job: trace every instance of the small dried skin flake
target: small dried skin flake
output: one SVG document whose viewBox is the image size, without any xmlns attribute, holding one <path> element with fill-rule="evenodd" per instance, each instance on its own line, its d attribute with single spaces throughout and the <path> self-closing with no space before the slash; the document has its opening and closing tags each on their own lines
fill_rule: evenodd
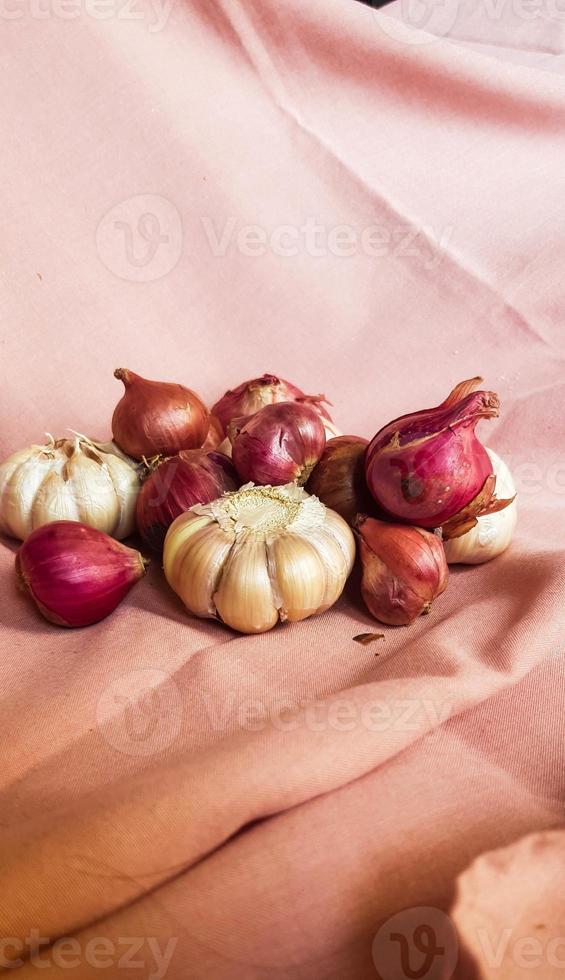
<svg viewBox="0 0 565 980">
<path fill-rule="evenodd" d="M 354 641 L 364 645 L 367 645 L 377 640 L 384 639 L 385 637 L 383 633 L 375 633 L 370 632 L 359 634 L 353 637 Z"/>
</svg>

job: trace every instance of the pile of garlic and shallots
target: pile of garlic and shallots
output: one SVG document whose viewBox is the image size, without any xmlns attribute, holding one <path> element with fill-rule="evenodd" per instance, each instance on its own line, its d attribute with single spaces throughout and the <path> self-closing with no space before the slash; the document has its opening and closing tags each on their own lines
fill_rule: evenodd
<svg viewBox="0 0 565 980">
<path fill-rule="evenodd" d="M 125 388 L 112 416 L 112 441 L 103 443 L 76 433 L 14 452 L 0 467 L 0 532 L 23 540 L 16 557 L 16 577 L 46 618 L 59 626 L 78 627 L 93 624 L 111 613 L 145 572 L 148 559 L 121 541 L 137 531 L 145 548 L 162 562 L 166 580 L 193 616 L 215 619 L 242 633 L 263 633 L 282 621 L 296 622 L 329 609 L 341 595 L 357 556 L 361 566 L 361 595 L 369 613 L 384 625 L 408 625 L 430 610 L 433 601 L 447 589 L 450 563 L 480 564 L 498 556 L 509 546 L 516 523 L 516 492 L 508 466 L 475 435 L 478 421 L 499 415 L 498 395 L 479 389 L 481 377 L 459 383 L 440 405 L 403 416 L 381 427 L 370 441 L 360 436 L 339 435 L 323 395 L 307 395 L 293 384 L 268 373 L 224 393 L 210 410 L 196 392 L 179 384 L 151 381 L 123 368 L 114 372 Z"/>
</svg>

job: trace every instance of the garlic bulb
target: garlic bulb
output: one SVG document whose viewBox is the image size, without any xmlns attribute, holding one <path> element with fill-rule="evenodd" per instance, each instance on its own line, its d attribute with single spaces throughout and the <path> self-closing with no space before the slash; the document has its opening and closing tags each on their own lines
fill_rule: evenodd
<svg viewBox="0 0 565 980">
<path fill-rule="evenodd" d="M 244 633 L 259 633 L 269 630 L 280 620 L 298 621 L 326 610 L 339 598 L 353 565 L 355 550 L 353 534 L 342 518 L 294 484 L 273 487 L 247 484 L 238 491 L 226 494 L 209 504 L 196 505 L 174 521 L 167 533 L 164 549 L 164 570 L 168 582 L 195 616 L 220 619 L 234 629 Z"/>
<path fill-rule="evenodd" d="M 43 446 L 34 445 L 13 454 L 0 467 L 0 531 L 23 540 L 35 529 L 49 522 L 61 520 L 79 521 L 119 539 L 127 537 L 134 530 L 136 502 L 140 487 L 140 480 L 135 465 L 110 444 L 100 445 L 77 433 L 74 438 L 55 440 L 49 436 L 49 443 Z"/>
<path fill-rule="evenodd" d="M 478 517 L 476 526 L 460 537 L 444 541 L 444 547 L 446 558 L 449 564 L 461 563 L 468 564 L 479 564 L 488 561 L 502 553 L 509 546 L 517 521 L 517 504 L 515 498 L 507 507 L 497 512 Z M 512 476 L 506 463 L 493 451 L 487 448 L 496 478 L 496 493 L 498 498 L 511 498 L 517 493 Z"/>
</svg>

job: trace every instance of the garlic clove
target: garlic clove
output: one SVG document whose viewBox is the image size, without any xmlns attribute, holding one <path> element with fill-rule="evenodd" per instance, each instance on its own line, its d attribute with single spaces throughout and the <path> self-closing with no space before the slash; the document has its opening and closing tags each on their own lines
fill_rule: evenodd
<svg viewBox="0 0 565 980">
<path fill-rule="evenodd" d="M 260 633 L 271 629 L 279 620 L 279 614 L 274 598 L 267 562 L 267 554 L 265 540 L 251 533 L 240 535 L 232 547 L 224 567 L 218 589 L 214 597 L 217 611 L 223 621 L 234 629 L 244 633 Z"/>
<path fill-rule="evenodd" d="M 214 594 L 218 586 L 224 565 L 233 545 L 233 537 L 216 525 L 207 523 L 197 529 L 184 541 L 184 545 L 177 553 L 175 573 L 181 585 L 178 591 L 179 596 L 186 606 L 194 615 L 206 618 L 217 618 Z"/>
<path fill-rule="evenodd" d="M 14 500 L 10 485 L 17 471 L 30 457 L 34 451 L 34 447 L 28 447 L 13 454 L 4 461 L 0 466 L 0 531 L 4 533 L 16 536 L 15 532 L 12 528 L 12 522 L 14 518 Z"/>
<path fill-rule="evenodd" d="M 166 578 L 171 584 L 177 573 L 177 569 L 182 559 L 182 553 L 185 546 L 191 537 L 203 528 L 212 526 L 214 522 L 212 518 L 206 515 L 200 516 L 191 511 L 181 515 L 173 521 L 167 533 L 165 541 L 166 545 L 163 556 L 163 566 Z"/>
<path fill-rule="evenodd" d="M 444 549 L 448 564 L 480 564 L 489 561 L 503 553 L 510 545 L 517 522 L 517 501 L 513 499 L 509 505 L 500 511 L 478 517 L 476 525 L 460 537 L 444 540 Z M 487 447 L 487 452 L 491 461 L 496 480 L 496 494 L 498 498 L 515 498 L 516 490 L 511 473 L 506 463 L 492 450 Z"/>
<path fill-rule="evenodd" d="M 517 521 L 517 505 L 515 500 L 510 505 L 500 512 L 478 517 L 476 525 L 460 537 L 451 539 L 444 542 L 445 553 L 448 564 L 462 564 L 475 565 L 487 562 L 501 555 L 510 546 Z"/>
<path fill-rule="evenodd" d="M 104 464 L 108 469 L 113 485 L 118 504 L 118 518 L 112 533 L 114 537 L 120 540 L 132 534 L 135 528 L 135 511 L 137 499 L 140 488 L 140 480 L 134 467 L 119 456 L 108 451 L 104 456 Z"/>
<path fill-rule="evenodd" d="M 351 572 L 354 564 L 356 552 L 354 535 L 345 519 L 336 512 L 327 507 L 325 516 L 324 527 L 325 532 L 331 536 L 340 548 L 343 558 L 343 572 L 347 578 Z"/>
<path fill-rule="evenodd" d="M 27 447 L 16 452 L 6 459 L 0 466 L 0 500 L 4 495 L 10 482 L 18 468 L 29 459 L 36 451 L 35 447 Z M 0 520 L 2 520 L 2 515 L 0 512 Z"/>
<path fill-rule="evenodd" d="M 79 438 L 82 450 L 85 451 L 92 448 L 105 462 L 107 457 L 116 457 L 125 463 L 137 472 L 139 469 L 143 469 L 143 465 L 128 455 L 112 440 L 103 442 L 89 438 L 71 429 L 70 431 Z"/>
<path fill-rule="evenodd" d="M 31 513 L 32 531 L 47 523 L 64 520 L 80 522 L 79 511 L 73 492 L 71 484 L 64 480 L 62 473 L 63 465 L 61 465 L 58 471 L 54 469 L 45 477 L 35 496 Z"/>
<path fill-rule="evenodd" d="M 269 569 L 273 586 L 280 609 L 280 618 L 292 621 L 298 621 L 308 617 L 315 613 L 323 606 L 327 590 L 327 568 L 318 551 L 305 537 L 291 533 L 277 537 L 268 544 Z"/>
<path fill-rule="evenodd" d="M 94 527 L 108 534 L 113 534 L 119 520 L 119 504 L 108 467 L 102 462 L 98 462 L 81 452 L 77 444 L 63 470 L 62 479 L 65 484 L 65 494 L 71 496 L 78 515 L 77 520 Z"/>
<path fill-rule="evenodd" d="M 3 497 L 3 509 L 7 525 L 11 534 L 22 539 L 26 538 L 37 525 L 34 519 L 34 501 L 44 482 L 48 477 L 53 468 L 54 463 L 52 458 L 33 447 L 31 454 L 18 465 L 6 485 Z"/>
<path fill-rule="evenodd" d="M 345 543 L 345 550 L 340 538 L 336 537 L 325 523 L 322 528 L 313 528 L 307 533 L 307 538 L 316 549 L 324 565 L 325 571 L 325 588 L 323 596 L 317 611 L 321 613 L 325 611 L 335 603 L 343 591 L 344 583 L 352 570 L 355 554 L 355 545 L 353 535 L 349 530 L 349 536 L 342 530 L 342 537 Z M 327 511 L 327 516 L 331 513 Z"/>
</svg>

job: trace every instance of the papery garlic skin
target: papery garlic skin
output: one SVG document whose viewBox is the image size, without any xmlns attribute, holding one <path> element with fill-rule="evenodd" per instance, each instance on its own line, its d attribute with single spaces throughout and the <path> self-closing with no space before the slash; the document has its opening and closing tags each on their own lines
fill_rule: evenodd
<svg viewBox="0 0 565 980">
<path fill-rule="evenodd" d="M 354 536 L 344 520 L 296 485 L 259 487 L 249 484 L 236 492 L 227 494 L 208 504 L 195 506 L 174 521 L 166 536 L 163 556 L 165 576 L 188 610 L 196 616 L 219 619 L 241 633 L 260 633 L 269 630 L 280 620 L 298 621 L 326 610 L 339 598 L 352 568 L 355 554 Z"/>
<path fill-rule="evenodd" d="M 448 564 L 480 564 L 491 560 L 504 552 L 510 544 L 516 526 L 518 513 L 516 498 L 507 507 L 498 512 L 477 517 L 477 525 L 462 536 L 444 541 L 444 550 Z M 487 452 L 491 460 L 496 480 L 497 495 L 504 498 L 515 497 L 516 489 L 512 475 L 506 463 L 491 449 L 487 448 Z"/>
<path fill-rule="evenodd" d="M 52 440 L 44 446 L 30 446 L 13 454 L 0 467 L 0 531 L 13 537 L 25 540 L 32 531 L 46 523 L 61 520 L 78 521 L 104 532 L 121 541 L 134 531 L 136 503 L 141 484 L 136 466 L 109 444 L 98 444 L 77 433 L 72 439 Z"/>
</svg>

